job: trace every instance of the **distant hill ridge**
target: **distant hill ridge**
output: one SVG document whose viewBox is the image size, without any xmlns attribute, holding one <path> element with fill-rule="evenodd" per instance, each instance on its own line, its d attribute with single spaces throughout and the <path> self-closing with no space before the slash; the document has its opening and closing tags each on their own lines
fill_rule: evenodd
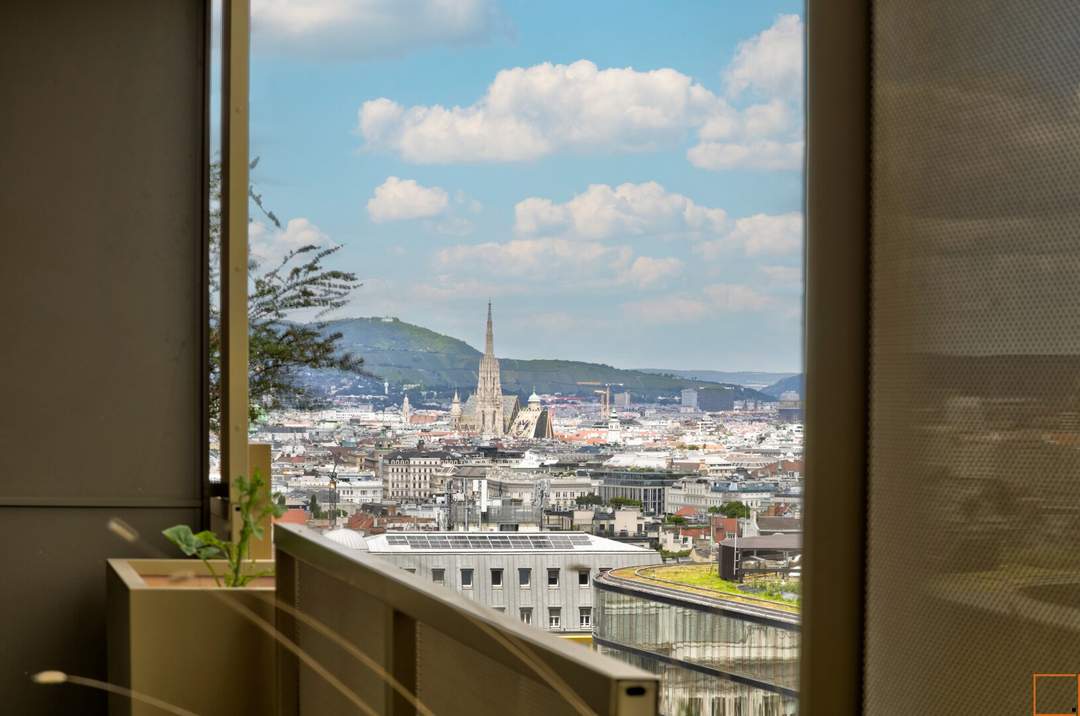
<svg viewBox="0 0 1080 716">
<path fill-rule="evenodd" d="M 394 385 L 417 385 L 437 391 L 460 390 L 463 398 L 475 389 L 481 352 L 461 340 L 394 318 L 370 317 L 328 321 L 323 331 L 342 333 L 340 348 L 364 359 L 366 371 Z M 588 395 L 606 383 L 623 384 L 612 388 L 613 392 L 630 391 L 634 400 L 654 400 L 661 396 L 674 397 L 685 387 L 722 387 L 732 393 L 732 399 L 768 399 L 763 393 L 737 385 L 726 385 L 674 375 L 616 368 L 602 364 L 556 359 L 523 360 L 500 358 L 501 380 L 504 393 L 526 396 L 535 388 L 538 392 Z M 322 371 L 316 376 L 306 375 L 304 379 L 318 383 L 332 383 L 342 378 L 341 374 L 331 371 Z"/>
<path fill-rule="evenodd" d="M 745 386 L 761 390 L 782 380 L 797 375 L 791 372 L 735 371 L 658 369 L 652 368 L 640 368 L 639 371 L 654 374 L 667 374 L 687 379 Z"/>
</svg>

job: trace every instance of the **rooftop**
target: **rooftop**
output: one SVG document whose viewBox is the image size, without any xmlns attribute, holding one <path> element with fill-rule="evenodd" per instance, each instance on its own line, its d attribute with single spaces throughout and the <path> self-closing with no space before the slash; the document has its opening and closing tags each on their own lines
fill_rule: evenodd
<svg viewBox="0 0 1080 716">
<path fill-rule="evenodd" d="M 549 532 L 488 534 L 456 532 L 390 532 L 371 536 L 365 538 L 365 547 L 369 552 L 380 553 L 409 552 L 511 552 L 532 551 L 555 552 L 647 552 L 651 550 L 580 532 Z"/>
<path fill-rule="evenodd" d="M 773 582 L 761 582 L 760 591 L 752 592 L 739 589 L 738 583 L 721 579 L 714 562 L 618 568 L 609 573 L 611 577 L 638 583 L 643 586 L 669 591 L 678 591 L 690 597 L 716 603 L 724 603 L 760 609 L 769 609 L 797 616 L 800 610 L 799 582 L 781 584 Z"/>
</svg>

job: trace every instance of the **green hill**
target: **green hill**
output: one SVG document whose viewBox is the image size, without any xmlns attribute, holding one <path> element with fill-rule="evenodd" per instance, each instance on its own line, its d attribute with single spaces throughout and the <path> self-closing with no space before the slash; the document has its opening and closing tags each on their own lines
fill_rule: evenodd
<svg viewBox="0 0 1080 716">
<path fill-rule="evenodd" d="M 803 374 L 798 374 L 780 380 L 773 384 L 761 389 L 761 391 L 775 398 L 779 398 L 782 393 L 792 391 L 798 393 L 801 397 L 803 393 Z"/>
<path fill-rule="evenodd" d="M 341 332 L 341 348 L 364 358 L 366 368 L 371 374 L 396 386 L 415 385 L 431 390 L 444 391 L 459 390 L 463 397 L 475 390 L 480 352 L 463 341 L 393 318 L 355 318 L 327 322 L 324 332 Z M 614 368 L 608 365 L 566 360 L 520 360 L 500 358 L 502 388 L 505 393 L 526 396 L 535 388 L 538 392 L 589 395 L 606 383 L 613 384 L 612 392 L 630 391 L 634 400 L 654 400 L 660 397 L 675 397 L 684 387 L 721 387 L 714 383 L 677 376 Z M 740 386 L 723 386 L 732 392 L 733 399 L 767 399 L 763 394 Z M 324 374 L 324 380 L 333 382 L 334 374 Z"/>
</svg>

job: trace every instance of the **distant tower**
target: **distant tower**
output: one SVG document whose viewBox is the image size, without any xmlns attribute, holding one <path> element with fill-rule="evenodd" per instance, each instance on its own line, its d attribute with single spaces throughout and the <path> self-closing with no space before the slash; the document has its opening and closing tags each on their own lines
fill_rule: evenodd
<svg viewBox="0 0 1080 716">
<path fill-rule="evenodd" d="M 487 318 L 485 352 L 479 364 L 479 373 L 476 397 L 476 413 L 475 426 L 483 437 L 494 437 L 504 434 L 503 407 L 499 364 L 494 354 L 493 339 L 493 325 L 491 304 L 489 300 Z"/>
<path fill-rule="evenodd" d="M 407 424 L 410 422 L 411 414 L 411 408 L 407 394 L 406 394 L 403 399 L 401 411 L 402 419 L 405 424 Z"/>
<path fill-rule="evenodd" d="M 452 428 L 456 430 L 460 427 L 462 412 L 462 408 L 459 396 L 457 391 L 455 391 L 450 409 L 450 423 Z"/>
</svg>

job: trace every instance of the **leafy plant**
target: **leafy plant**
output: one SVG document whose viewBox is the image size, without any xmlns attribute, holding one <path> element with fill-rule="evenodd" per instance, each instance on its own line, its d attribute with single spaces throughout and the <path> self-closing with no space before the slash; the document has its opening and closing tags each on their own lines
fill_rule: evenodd
<svg viewBox="0 0 1080 716">
<path fill-rule="evenodd" d="M 257 577 L 273 575 L 273 569 L 250 574 L 243 574 L 243 562 L 249 558 L 251 538 L 264 539 L 264 530 L 258 523 L 269 516 L 280 517 L 284 512 L 284 508 L 261 494 L 261 488 L 266 484 L 256 469 L 249 481 L 242 475 L 234 479 L 237 490 L 236 502 L 241 522 L 240 536 L 236 542 L 221 539 L 213 532 L 209 530 L 194 533 L 188 525 L 174 525 L 161 533 L 187 556 L 199 558 L 206 566 L 218 587 L 222 586 L 222 580 L 211 564 L 211 559 L 225 559 L 229 565 L 224 578 L 224 587 L 243 587 Z"/>
<path fill-rule="evenodd" d="M 326 322 L 296 323 L 287 319 L 295 311 L 313 311 L 317 320 L 333 310 L 345 307 L 361 284 L 355 273 L 326 267 L 323 262 L 331 261 L 342 246 L 308 244 L 293 249 L 265 268 L 252 259 L 247 270 L 252 284 L 248 299 L 249 347 L 249 417 L 257 421 L 265 408 L 290 403 L 302 405 L 317 404 L 298 379 L 298 369 L 335 369 L 359 375 L 364 374 L 363 359 L 340 350 L 341 332 L 326 332 Z M 221 392 L 221 327 L 220 306 L 213 299 L 210 306 L 209 359 L 210 431 L 220 429 Z M 211 213 L 210 218 L 210 292 L 215 296 L 220 284 L 221 210 L 221 164 L 213 161 L 210 168 Z M 249 198 L 259 212 L 279 231 L 286 228 L 274 213 L 263 205 L 262 196 L 249 187 Z M 258 162 L 257 157 L 250 165 L 253 169 Z"/>
</svg>

